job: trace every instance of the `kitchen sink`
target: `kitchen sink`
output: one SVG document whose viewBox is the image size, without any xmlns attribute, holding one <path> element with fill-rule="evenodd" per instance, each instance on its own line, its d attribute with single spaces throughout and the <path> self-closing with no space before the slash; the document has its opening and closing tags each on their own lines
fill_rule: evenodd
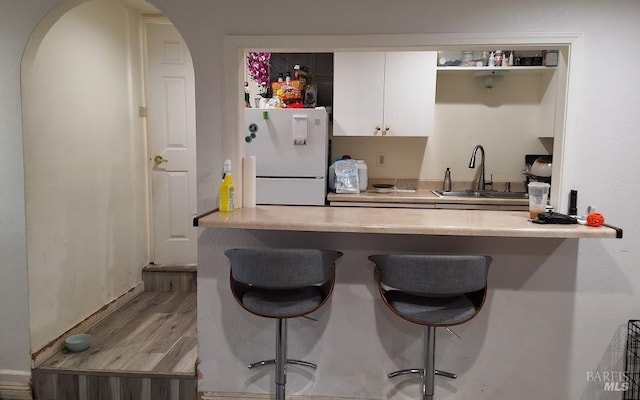
<svg viewBox="0 0 640 400">
<path fill-rule="evenodd" d="M 447 191 L 447 192 L 440 190 L 433 190 L 432 192 L 436 195 L 440 197 L 456 197 L 475 198 L 479 198 L 484 196 L 480 195 L 484 192 L 476 191 Z"/>
<path fill-rule="evenodd" d="M 470 198 L 482 198 L 505 199 L 527 199 L 529 195 L 525 192 L 510 192 L 488 191 L 451 191 L 447 192 L 440 190 L 433 190 L 432 192 L 439 197 L 447 197 Z"/>
</svg>

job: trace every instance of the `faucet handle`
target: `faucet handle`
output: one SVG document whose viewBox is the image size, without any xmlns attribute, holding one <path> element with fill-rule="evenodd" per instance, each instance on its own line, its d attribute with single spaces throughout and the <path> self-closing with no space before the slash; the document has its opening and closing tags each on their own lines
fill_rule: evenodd
<svg viewBox="0 0 640 400">
<path fill-rule="evenodd" d="M 490 174 L 490 180 L 485 180 L 485 187 L 487 186 L 491 186 L 491 187 L 493 191 L 493 176 L 494 175 Z"/>
</svg>

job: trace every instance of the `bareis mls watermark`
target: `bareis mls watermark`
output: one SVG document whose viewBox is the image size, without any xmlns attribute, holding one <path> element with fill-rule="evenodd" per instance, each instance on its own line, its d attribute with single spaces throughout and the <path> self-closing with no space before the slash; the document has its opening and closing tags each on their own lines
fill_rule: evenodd
<svg viewBox="0 0 640 400">
<path fill-rule="evenodd" d="M 603 391 L 623 392 L 629 390 L 629 377 L 625 371 L 587 371 L 586 376 L 587 382 L 602 383 L 603 385 Z"/>
</svg>

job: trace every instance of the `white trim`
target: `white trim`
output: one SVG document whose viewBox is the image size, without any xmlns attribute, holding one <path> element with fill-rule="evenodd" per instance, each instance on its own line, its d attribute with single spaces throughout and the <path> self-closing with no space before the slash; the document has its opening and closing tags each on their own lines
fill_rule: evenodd
<svg viewBox="0 0 640 400">
<path fill-rule="evenodd" d="M 153 156 L 150 152 L 150 132 L 148 122 L 148 50 L 147 45 L 148 41 L 147 28 L 149 24 L 172 24 L 165 16 L 143 16 L 141 17 L 140 30 L 141 59 L 142 97 L 143 104 L 141 104 L 146 110 L 143 120 L 143 127 L 145 160 L 151 160 Z M 147 232 L 147 252 L 149 261 L 155 262 L 155 245 L 153 208 L 152 189 L 152 168 L 149 168 L 149 163 L 145 161 L 145 171 L 146 189 L 145 193 L 147 209 L 147 224 L 146 228 Z"/>
<path fill-rule="evenodd" d="M 238 88 L 242 86 L 244 72 L 243 57 L 245 51 L 265 49 L 275 52 L 330 52 L 338 50 L 441 50 L 445 48 L 463 48 L 473 46 L 489 46 L 506 48 L 515 47 L 530 47 L 535 50 L 558 46 L 567 46 L 569 50 L 569 60 L 567 60 L 567 89 L 564 130 L 564 137 L 555 137 L 554 142 L 554 151 L 553 176 L 560 177 L 553 180 L 552 193 L 558 193 L 550 200 L 557 211 L 566 209 L 570 189 L 562 178 L 566 173 L 565 157 L 566 151 L 564 144 L 567 138 L 576 135 L 579 95 L 580 71 L 579 67 L 581 58 L 583 33 L 533 33 L 475 33 L 453 34 L 401 34 L 347 35 L 300 35 L 292 36 L 270 35 L 225 35 L 224 53 L 225 99 L 223 112 L 224 118 L 222 132 L 226 132 L 222 138 L 223 159 L 230 158 L 236 171 L 240 171 L 241 150 L 243 145 L 243 138 L 237 134 L 243 123 L 241 110 L 244 106 Z M 240 181 L 236 184 L 237 198 L 242 200 L 242 185 Z"/>
<path fill-rule="evenodd" d="M 0 370 L 0 399 L 13 400 L 32 400 L 32 396 L 30 384 L 30 372 L 18 371 Z M 5 380 L 9 375 L 14 375 L 18 379 L 17 381 Z M 26 381 L 21 380 L 26 376 L 27 377 Z"/>
<path fill-rule="evenodd" d="M 36 368 L 46 360 L 64 347 L 64 339 L 69 335 L 83 332 L 95 325 L 127 303 L 144 291 L 144 283 L 142 282 L 137 285 L 100 309 L 46 345 L 37 350 L 32 352 L 32 368 Z"/>
<path fill-rule="evenodd" d="M 198 398 L 202 400 L 269 400 L 274 397 L 270 394 L 261 394 L 241 392 L 200 392 Z M 353 398 L 333 397 L 309 395 L 310 396 L 302 395 L 287 395 L 287 400 L 375 400 L 373 399 Z"/>
</svg>

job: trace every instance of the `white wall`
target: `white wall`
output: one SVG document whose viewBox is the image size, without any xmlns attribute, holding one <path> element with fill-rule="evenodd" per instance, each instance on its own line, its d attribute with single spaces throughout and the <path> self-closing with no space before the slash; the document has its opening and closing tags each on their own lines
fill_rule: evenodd
<svg viewBox="0 0 640 400">
<path fill-rule="evenodd" d="M 31 347 L 37 350 L 141 281 L 141 268 L 148 260 L 147 229 L 145 137 L 141 119 L 137 115 L 137 106 L 144 104 L 142 96 L 139 16 L 116 2 L 105 0 L 94 0 L 72 9 L 54 24 L 42 41 L 32 65 L 25 68 L 23 97 L 26 211 L 27 219 L 27 252 L 29 269 Z"/>
<path fill-rule="evenodd" d="M 0 116 L 0 196 L 0 299 L 0 381 L 22 381 L 30 378 L 29 322 L 25 225 L 23 161 L 22 152 L 22 134 L 20 88 L 20 66 L 22 54 L 29 36 L 38 21 L 55 2 L 54 0 L 28 3 L 3 1 L 0 7 L 0 71 Z"/>
<path fill-rule="evenodd" d="M 640 141 L 636 126 L 640 126 L 640 80 L 634 78 L 640 55 L 633 50 L 640 30 L 636 22 L 639 4 L 631 0 L 616 2 L 615 7 L 599 1 L 504 1 L 440 3 L 407 0 L 400 3 L 379 0 L 329 1 L 302 4 L 282 1 L 243 3 L 228 0 L 215 2 L 152 0 L 176 25 L 191 48 L 196 75 L 198 144 L 199 211 L 213 208 L 221 162 L 228 154 L 228 141 L 223 139 L 223 34 L 388 33 L 437 32 L 583 32 L 581 96 L 571 99 L 579 117 L 567 140 L 566 180 L 579 192 L 579 208 L 595 203 L 610 222 L 625 227 L 624 240 L 539 241 L 512 240 L 449 238 L 413 239 L 404 245 L 398 237 L 388 244 L 384 237 L 364 244 L 363 238 L 310 236 L 318 242 L 346 250 L 334 299 L 320 325 L 326 333 L 321 339 L 315 329 L 305 338 L 300 325 L 293 325 L 291 337 L 296 354 L 322 354 L 324 366 L 314 376 L 292 377 L 291 393 L 312 379 L 307 393 L 321 394 L 337 392 L 345 396 L 387 398 L 394 394 L 393 387 L 381 376 L 389 367 L 409 361 L 410 343 L 419 333 L 390 319 L 370 301 L 369 271 L 362 261 L 369 251 L 385 251 L 396 245 L 404 249 L 477 249 L 498 256 L 492 271 L 490 299 L 481 316 L 462 330 L 462 346 L 448 338 L 439 341 L 444 368 L 457 367 L 461 379 L 436 386 L 443 398 L 462 398 L 471 393 L 477 399 L 556 399 L 619 399 L 619 393 L 602 393 L 602 385 L 586 382 L 586 371 L 621 369 L 620 331 L 628 318 L 637 317 L 640 280 L 637 265 L 639 212 L 634 203 L 640 192 L 631 182 L 637 181 L 636 154 Z M 202 378 L 200 390 L 267 391 L 271 385 L 240 367 L 243 360 L 262 357 L 272 342 L 268 332 L 259 332 L 265 322 L 252 319 L 236 308 L 222 308 L 228 301 L 226 262 L 220 253 L 221 247 L 239 242 L 302 246 L 310 235 L 237 235 L 204 231 L 199 249 L 198 316 Z M 0 233 L 9 238 L 11 247 L 2 251 L 15 261 L 14 276 L 3 271 L 0 317 L 25 316 L 26 295 L 21 210 L 21 174 L 18 72 L 0 77 L 9 89 L 2 92 L 2 184 L 18 194 L 2 203 L 3 220 L 15 221 L 17 228 L 0 225 Z M 21 49 L 36 20 L 52 2 L 29 0 L 1 5 L 2 47 L 7 46 L 8 56 L 0 61 L 8 71 L 17 71 Z M 2 349 L 24 346 L 25 330 L 17 326 L 8 332 L 0 330 Z M 347 332 L 359 334 L 337 337 L 347 315 L 361 320 Z M 369 366 L 361 372 L 348 364 L 344 375 L 331 377 L 344 361 Z M 2 354 L 0 360 L 11 368 L 21 364 L 20 356 Z M 236 345 L 238 336 L 252 342 L 246 349 Z M 287 10 L 287 24 L 270 23 L 281 16 Z M 375 332 L 352 329 L 376 326 L 375 318 L 381 320 Z M 398 344 L 388 341 L 388 333 L 397 331 Z M 408 384 L 403 390 L 414 396 L 418 387 Z M 361 300 L 353 304 L 340 300 L 357 297 Z"/>
</svg>

